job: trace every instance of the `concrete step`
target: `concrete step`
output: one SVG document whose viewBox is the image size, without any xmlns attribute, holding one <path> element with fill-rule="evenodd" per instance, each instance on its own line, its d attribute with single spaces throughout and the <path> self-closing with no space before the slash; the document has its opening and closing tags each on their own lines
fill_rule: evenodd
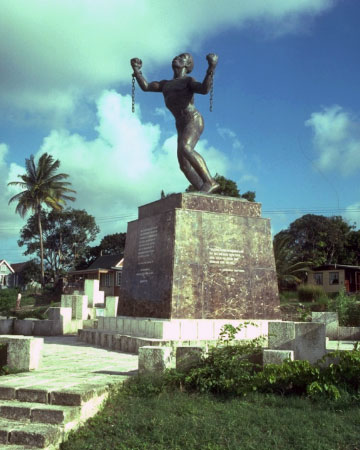
<svg viewBox="0 0 360 450">
<path fill-rule="evenodd" d="M 2 401 L 0 405 L 0 419 L 13 420 L 23 422 L 43 423 L 48 424 L 65 424 L 80 419 L 81 413 L 81 406 L 71 406 L 49 405 L 36 403 L 13 401 Z"/>
<path fill-rule="evenodd" d="M 5 444 L 11 448 L 15 448 L 12 446 L 23 446 L 26 448 L 36 448 L 49 449 L 52 445 L 54 449 L 63 439 L 63 432 L 62 428 L 56 425 L 29 423 L 24 423 L 12 420 L 0 419 L 0 448 L 4 449 Z"/>
<path fill-rule="evenodd" d="M 74 386 L 72 389 L 58 390 L 30 388 L 18 388 L 1 383 L 0 392 L 5 392 L 4 398 L 13 397 L 15 398 L 0 400 L 0 449 L 4 450 L 8 446 L 12 450 L 19 446 L 19 450 L 42 448 L 48 450 L 56 450 L 61 442 L 65 441 L 70 431 L 78 428 L 88 419 L 96 414 L 107 397 L 109 392 L 109 387 L 87 384 Z M 9 395 L 9 388 L 14 389 L 13 395 Z"/>
<path fill-rule="evenodd" d="M 108 386 L 100 383 L 94 384 L 79 381 L 70 385 L 66 389 L 59 386 L 51 386 L 51 382 L 43 384 L 39 378 L 38 382 L 38 386 L 34 386 L 34 380 L 27 381 L 25 378 L 21 379 L 16 377 L 12 377 L 0 383 L 0 400 L 16 400 L 22 402 L 28 402 L 46 404 L 70 406 L 80 406 L 89 401 L 93 398 L 101 396 L 108 391 Z"/>
</svg>

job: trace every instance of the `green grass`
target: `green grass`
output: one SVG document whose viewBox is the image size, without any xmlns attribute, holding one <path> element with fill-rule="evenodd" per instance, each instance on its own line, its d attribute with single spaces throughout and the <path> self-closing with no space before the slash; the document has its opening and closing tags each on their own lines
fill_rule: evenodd
<svg viewBox="0 0 360 450">
<path fill-rule="evenodd" d="M 283 397 L 271 395 L 252 395 L 247 398 L 222 398 L 206 395 L 169 392 L 156 395 L 138 396 L 120 390 L 111 396 L 101 413 L 94 417 L 82 428 L 70 436 L 68 441 L 61 446 L 61 450 L 106 450 L 110 449 L 123 450 L 182 450 L 186 449 L 221 450 L 275 449 L 322 450 L 355 450 L 360 448 L 360 406 L 349 399 L 336 402 L 314 403 L 307 399 L 296 397 Z"/>
</svg>

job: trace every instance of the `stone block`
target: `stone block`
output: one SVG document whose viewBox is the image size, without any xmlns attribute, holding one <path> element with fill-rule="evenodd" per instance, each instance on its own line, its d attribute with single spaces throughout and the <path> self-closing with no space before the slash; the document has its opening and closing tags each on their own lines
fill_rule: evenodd
<svg viewBox="0 0 360 450">
<path fill-rule="evenodd" d="M 19 320 L 19 319 L 14 321 L 14 334 L 18 335 L 31 336 L 33 335 L 33 332 L 34 322 L 39 320 L 40 319 L 30 318 L 26 318 L 28 319 Z"/>
<path fill-rule="evenodd" d="M 109 319 L 108 323 L 109 327 L 109 331 L 116 331 L 117 329 L 117 324 L 116 317 L 110 317 L 107 319 Z"/>
<path fill-rule="evenodd" d="M 311 363 L 315 363 L 326 354 L 326 347 L 325 324 L 321 323 L 317 323 L 295 322 L 295 332 L 296 340 L 295 338 L 294 359 L 307 360 Z"/>
<path fill-rule="evenodd" d="M 40 363 L 43 345 L 43 339 L 24 336 L 4 335 L 0 337 L 0 344 L 7 344 L 7 365 L 12 368 L 27 371 L 38 369 Z"/>
<path fill-rule="evenodd" d="M 203 319 L 197 321 L 198 333 L 198 338 L 201 339 L 215 339 L 214 320 Z"/>
<path fill-rule="evenodd" d="M 115 296 L 107 296 L 106 298 L 105 313 L 106 317 L 116 317 L 118 308 L 119 297 Z"/>
<path fill-rule="evenodd" d="M 99 330 L 103 330 L 104 328 L 104 317 L 97 317 L 98 324 L 98 328 Z"/>
<path fill-rule="evenodd" d="M 49 320 L 61 320 L 65 323 L 71 321 L 72 315 L 72 308 L 70 307 L 50 307 L 47 311 L 47 316 Z"/>
<path fill-rule="evenodd" d="M 0 317 L 0 335 L 7 334 L 5 335 L 12 334 L 14 330 L 14 320 L 16 319 L 12 318 Z"/>
<path fill-rule="evenodd" d="M 198 338 L 197 321 L 195 320 L 189 319 L 185 319 L 187 320 L 181 320 L 180 323 L 180 339 L 183 340 L 194 340 Z"/>
<path fill-rule="evenodd" d="M 268 364 L 282 364 L 284 360 L 288 359 L 293 360 L 294 360 L 294 351 L 292 350 L 278 350 L 264 349 L 263 352 L 263 365 Z"/>
<path fill-rule="evenodd" d="M 198 367 L 201 362 L 204 351 L 203 347 L 191 346 L 178 346 L 176 349 L 176 369 L 180 372 L 188 372 L 191 368 Z"/>
<path fill-rule="evenodd" d="M 90 279 L 86 279 L 84 285 L 84 292 L 85 294 L 88 298 L 88 307 L 93 307 L 94 303 L 99 303 L 98 299 L 99 285 L 99 280 Z"/>
<path fill-rule="evenodd" d="M 326 327 L 326 336 L 330 338 L 331 339 L 337 339 L 338 335 L 339 321 L 337 312 L 312 312 L 311 314 L 312 318 L 312 322 L 321 323 L 325 323 Z"/>
<path fill-rule="evenodd" d="M 326 354 L 326 347 L 325 324 L 321 323 L 303 322 L 287 322 L 269 322 L 269 335 L 268 340 L 270 349 L 289 350 L 294 350 L 294 360 L 307 360 L 311 363 L 315 363 Z"/>
<path fill-rule="evenodd" d="M 162 338 L 165 339 L 176 340 L 180 340 L 181 333 L 180 332 L 180 322 L 179 320 L 175 320 L 173 321 L 164 321 L 162 327 L 163 327 L 162 334 Z"/>
<path fill-rule="evenodd" d="M 85 320 L 88 318 L 88 297 L 85 295 L 79 295 L 81 294 L 75 295 L 61 295 L 61 307 L 72 307 L 72 319 L 76 319 Z"/>
<path fill-rule="evenodd" d="M 295 337 L 295 323 L 290 321 L 289 321 L 269 322 L 268 345 L 270 349 L 289 350 L 293 350 Z"/>
<path fill-rule="evenodd" d="M 172 351 L 171 347 L 149 346 L 146 346 L 139 348 L 139 355 L 138 366 L 139 374 L 162 373 L 166 370 L 165 369 L 173 367 Z"/>
</svg>

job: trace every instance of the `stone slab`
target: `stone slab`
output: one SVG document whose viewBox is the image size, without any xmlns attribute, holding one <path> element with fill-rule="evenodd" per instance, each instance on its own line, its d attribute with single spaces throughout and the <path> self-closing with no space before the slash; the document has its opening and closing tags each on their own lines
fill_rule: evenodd
<svg viewBox="0 0 360 450">
<path fill-rule="evenodd" d="M 326 327 L 326 337 L 329 337 L 331 339 L 337 339 L 339 330 L 338 331 L 339 325 L 338 312 L 311 312 L 312 322 L 321 323 L 325 323 Z"/>
<path fill-rule="evenodd" d="M 282 321 L 284 322 L 269 322 L 269 330 L 268 343 L 269 349 L 278 350 L 290 350 L 294 351 L 294 360 L 307 360 L 311 363 L 315 363 L 325 355 L 326 351 L 325 323 L 299 322 Z"/>
<path fill-rule="evenodd" d="M 166 199 L 140 208 L 139 220 L 128 223 L 127 237 L 118 314 L 123 316 L 189 319 L 280 319 L 279 301 L 269 219 L 259 218 L 259 207 L 254 204 L 231 198 L 196 194 L 176 194 L 173 199 Z"/>
<path fill-rule="evenodd" d="M 0 343 L 7 344 L 7 365 L 11 368 L 17 369 L 25 371 L 34 370 L 38 368 L 41 360 L 41 356 L 43 345 L 43 339 L 24 336 L 4 335 L 0 335 Z"/>
<path fill-rule="evenodd" d="M 139 374 L 160 373 L 164 372 L 167 368 L 173 368 L 174 364 L 173 365 L 172 351 L 171 347 L 144 346 L 144 347 L 139 348 L 139 357 L 138 368 Z"/>
<path fill-rule="evenodd" d="M 187 347 L 180 346 L 176 348 L 176 370 L 180 372 L 186 372 L 193 368 L 197 367 L 201 362 L 202 358 L 204 354 L 204 348 L 200 347 L 193 347 L 185 346 Z"/>
</svg>

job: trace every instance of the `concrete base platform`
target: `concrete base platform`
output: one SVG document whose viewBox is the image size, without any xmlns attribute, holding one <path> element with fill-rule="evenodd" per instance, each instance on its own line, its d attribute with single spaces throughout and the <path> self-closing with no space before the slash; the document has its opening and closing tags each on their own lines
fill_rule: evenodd
<svg viewBox="0 0 360 450">
<path fill-rule="evenodd" d="M 172 319 L 142 318 L 123 316 L 116 317 L 98 317 L 97 331 L 114 332 L 123 335 L 141 338 L 168 340 L 217 340 L 224 325 L 230 324 L 236 327 L 248 321 L 244 320 L 216 319 Z M 271 320 L 252 320 L 250 325 L 244 326 L 236 336 L 237 339 L 251 339 L 263 335 L 268 336 L 268 324 Z"/>
</svg>

